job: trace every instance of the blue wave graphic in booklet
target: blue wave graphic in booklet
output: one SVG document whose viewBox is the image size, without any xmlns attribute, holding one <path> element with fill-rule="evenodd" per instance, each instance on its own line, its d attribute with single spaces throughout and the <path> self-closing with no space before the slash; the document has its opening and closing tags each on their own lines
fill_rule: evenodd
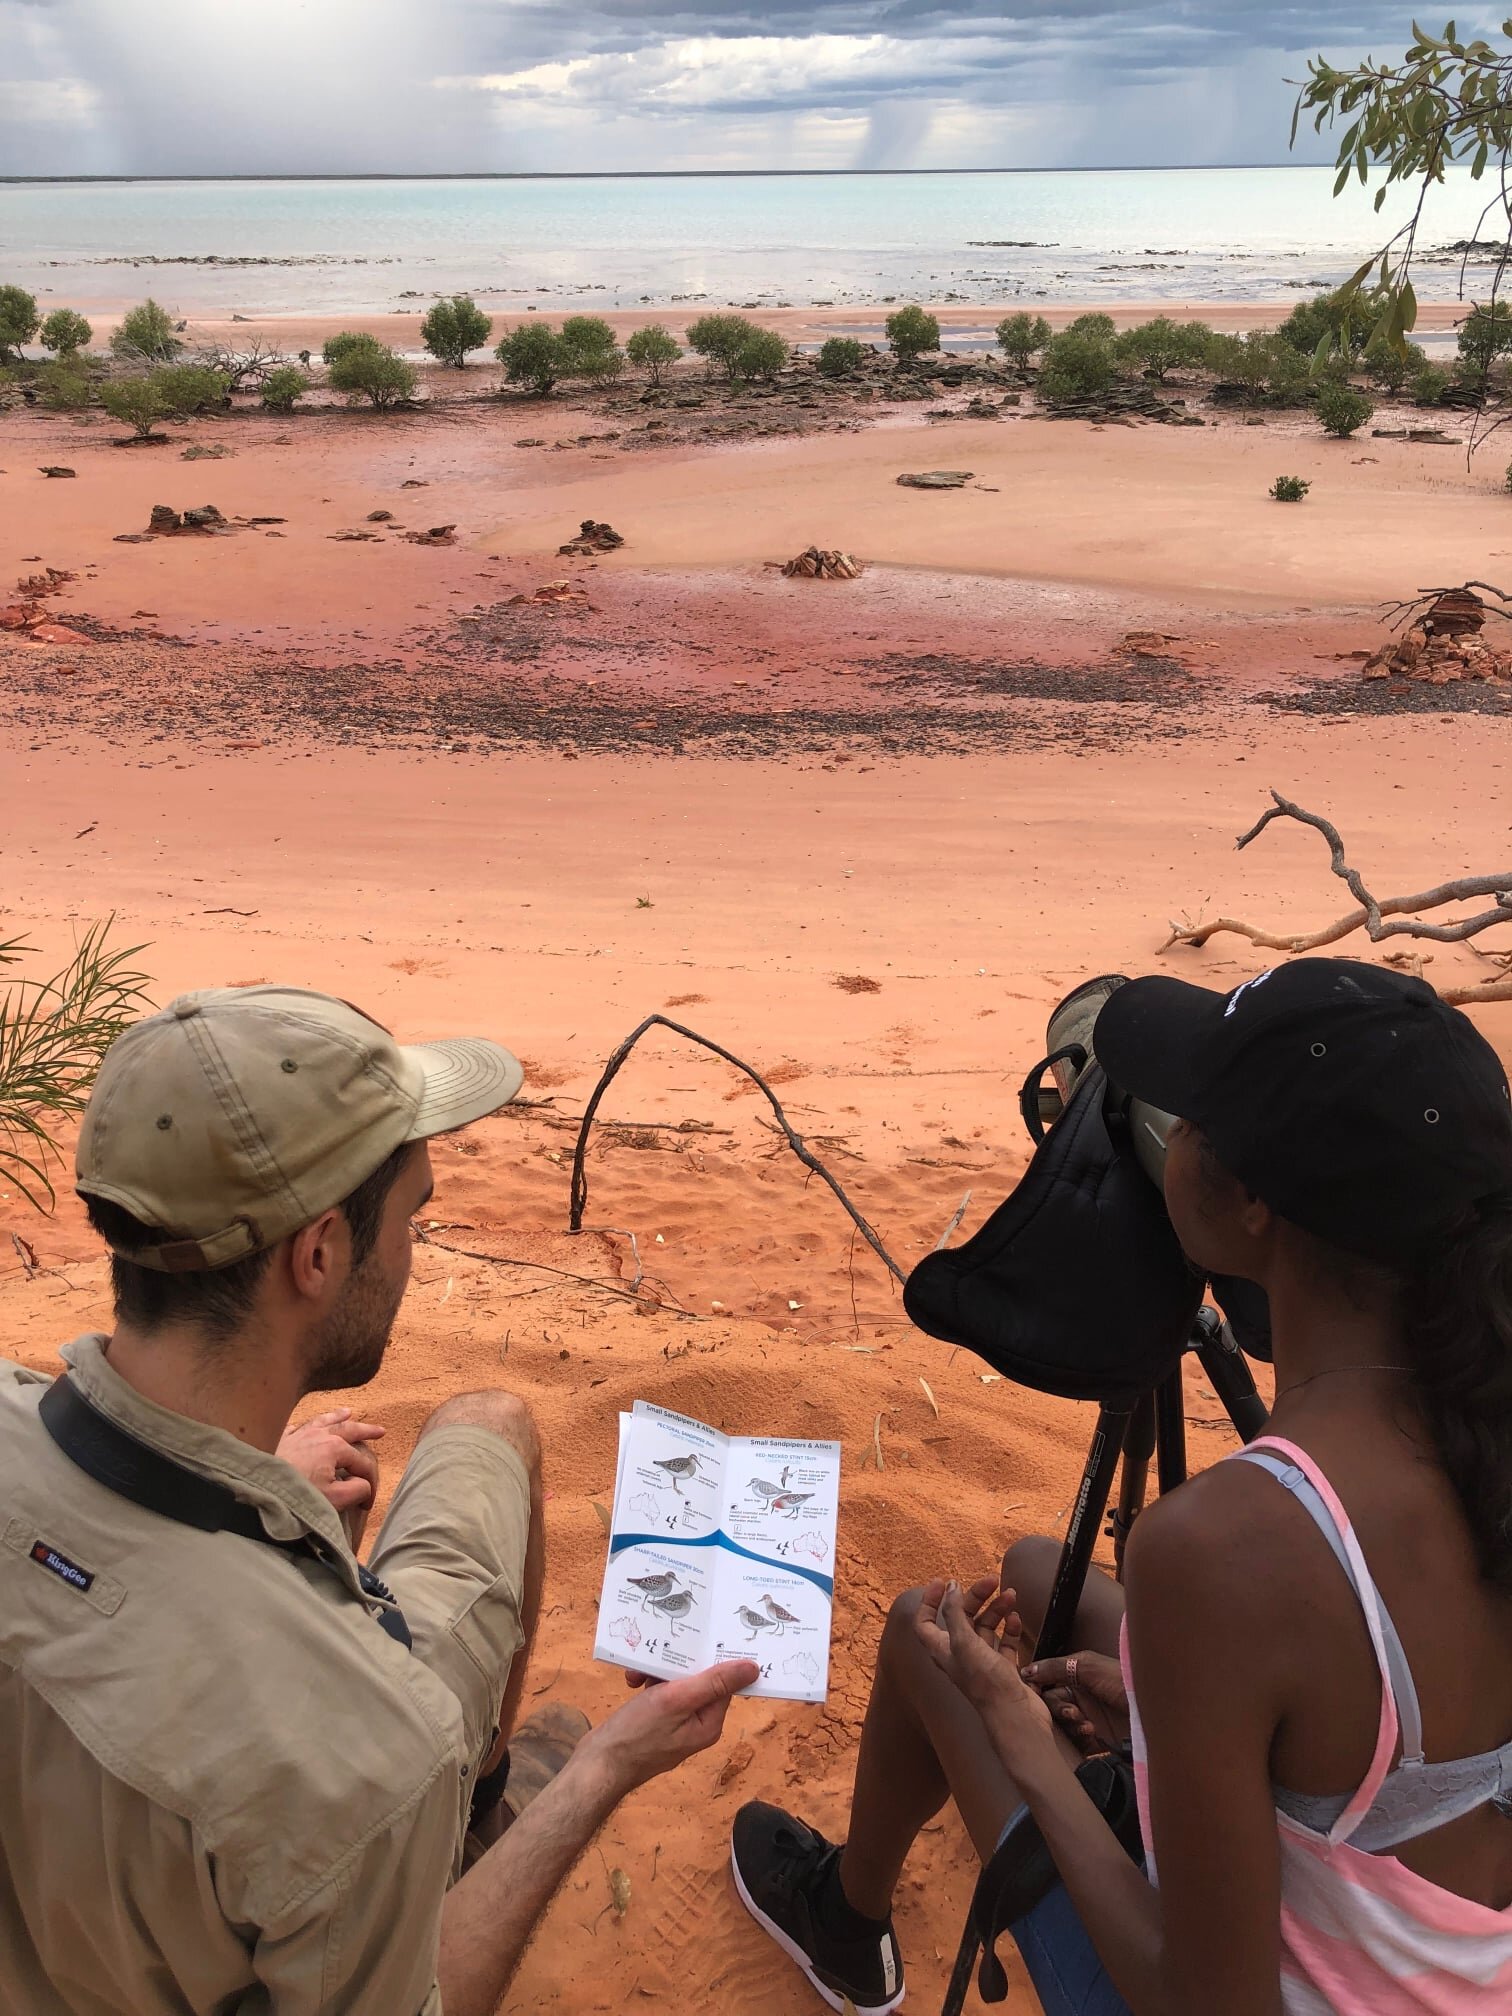
<svg viewBox="0 0 1512 2016">
<path fill-rule="evenodd" d="M 821 1703 L 827 1694 L 841 1445 L 770 1437 L 730 1437 L 684 1416 L 638 1400 L 632 1413 L 619 1416 L 619 1451 L 609 1547 L 595 1642 L 596 1658 L 665 1679 L 738 1656 L 753 1659 L 762 1671 L 750 1694 Z"/>
</svg>

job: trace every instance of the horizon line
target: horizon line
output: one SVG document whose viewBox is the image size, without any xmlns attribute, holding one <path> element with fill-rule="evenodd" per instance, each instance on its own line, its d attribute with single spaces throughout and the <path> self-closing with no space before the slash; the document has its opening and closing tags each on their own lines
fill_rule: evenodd
<svg viewBox="0 0 1512 2016">
<path fill-rule="evenodd" d="M 892 168 L 610 169 L 588 170 L 310 171 L 196 173 L 109 173 L 82 175 L 24 175 L 0 173 L 0 186 L 89 185 L 124 183 L 222 183 L 586 180 L 631 179 L 758 179 L 832 177 L 1250 172 L 1269 169 L 1332 170 L 1334 163 L 1286 160 L 1215 164 L 1165 164 L 1059 165 Z"/>
</svg>

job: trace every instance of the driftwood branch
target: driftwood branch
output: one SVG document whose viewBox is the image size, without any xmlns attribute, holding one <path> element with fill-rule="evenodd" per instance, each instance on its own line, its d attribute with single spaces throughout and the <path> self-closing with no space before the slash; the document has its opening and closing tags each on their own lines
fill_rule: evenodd
<svg viewBox="0 0 1512 2016">
<path fill-rule="evenodd" d="M 1493 982 L 1480 983 L 1474 986 L 1451 987 L 1438 990 L 1441 999 L 1450 1005 L 1462 1006 L 1467 1004 L 1512 1001 L 1512 975 Z"/>
<path fill-rule="evenodd" d="M 954 1233 L 959 1227 L 969 1206 L 973 1192 L 968 1187 L 960 1204 L 941 1234 L 933 1250 L 937 1252 L 943 1250 Z"/>
<path fill-rule="evenodd" d="M 229 391 L 235 392 L 247 385 L 261 386 L 276 369 L 294 362 L 293 358 L 261 336 L 253 336 L 241 347 L 231 344 L 201 346 L 196 361 L 226 376 Z"/>
<path fill-rule="evenodd" d="M 632 1230 L 625 1228 L 603 1227 L 583 1228 L 591 1233 L 596 1232 L 602 1236 L 619 1236 L 629 1240 L 635 1267 L 634 1277 L 628 1285 L 628 1292 L 634 1294 L 639 1290 L 644 1279 L 644 1270 L 636 1233 Z"/>
<path fill-rule="evenodd" d="M 637 1274 L 631 1286 L 562 1269 L 543 1263 L 466 1248 L 437 1238 L 418 1226 L 414 1235 L 417 1242 L 434 1249 L 494 1266 L 532 1271 L 598 1290 L 616 1297 L 661 1308 L 670 1300 L 674 1313 L 698 1321 L 704 1320 L 687 1311 L 673 1298 L 644 1293 L 640 1285 L 643 1278 L 637 1248 L 636 1253 Z M 592 1228 L 606 1231 L 614 1228 Z"/>
<path fill-rule="evenodd" d="M 1484 603 L 1486 613 L 1512 620 L 1512 595 L 1492 584 L 1476 580 L 1450 586 L 1420 590 L 1414 597 L 1384 604 L 1382 619 L 1394 630 L 1402 628 L 1419 617 L 1426 615 L 1442 597 L 1472 591 L 1495 597 L 1503 606 L 1498 607 L 1495 602 Z"/>
<path fill-rule="evenodd" d="M 586 1105 L 573 1158 L 569 1228 L 574 1232 L 581 1230 L 587 1201 L 586 1153 L 590 1130 L 600 1102 L 639 1039 L 654 1027 L 663 1027 L 714 1053 L 749 1077 L 767 1099 L 787 1144 L 798 1159 L 828 1186 L 861 1234 L 900 1284 L 906 1277 L 837 1181 L 794 1131 L 774 1091 L 758 1072 L 723 1046 L 687 1027 L 656 1013 L 646 1018 L 612 1053 Z"/>
<path fill-rule="evenodd" d="M 1512 923 L 1512 869 L 1489 875 L 1455 878 L 1413 894 L 1377 899 L 1347 859 L 1345 843 L 1333 822 L 1307 810 L 1272 790 L 1273 803 L 1236 842 L 1236 849 L 1244 849 L 1277 818 L 1291 818 L 1320 832 L 1330 848 L 1330 871 L 1346 883 L 1358 907 L 1312 933 L 1271 933 L 1241 920 L 1225 917 L 1190 925 L 1173 925 L 1162 950 L 1179 943 L 1199 947 L 1219 933 L 1238 935 L 1260 948 L 1296 954 L 1319 950 L 1363 928 L 1374 943 L 1401 936 L 1444 943 L 1461 943 L 1496 925 Z M 1450 1003 L 1512 999 L 1512 974 L 1474 986 L 1439 990 Z M 1448 923 L 1428 923 L 1415 914 L 1451 903 L 1493 897 L 1492 907 Z"/>
</svg>

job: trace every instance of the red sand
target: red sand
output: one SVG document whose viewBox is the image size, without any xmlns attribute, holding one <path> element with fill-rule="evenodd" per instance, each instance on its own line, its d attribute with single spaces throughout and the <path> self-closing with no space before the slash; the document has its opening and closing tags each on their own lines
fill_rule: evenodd
<svg viewBox="0 0 1512 2016">
<path fill-rule="evenodd" d="M 113 909 L 164 1000 L 183 986 L 275 978 L 342 992 L 411 1037 L 481 1028 L 515 1044 L 541 1100 L 439 1146 L 434 1226 L 389 1361 L 361 1405 L 390 1424 L 390 1476 L 427 1408 L 457 1387 L 505 1380 L 536 1407 L 548 1451 L 550 1587 L 530 1688 L 606 1711 L 622 1683 L 588 1658 L 617 1410 L 643 1394 L 729 1427 L 839 1436 L 846 1450 L 833 1691 L 824 1710 L 742 1703 L 724 1748 L 628 1803 L 567 1885 L 504 2006 L 569 2016 L 671 2002 L 725 2016 L 794 2016 L 818 2006 L 743 1917 L 722 1870 L 729 1819 L 745 1796 L 779 1797 L 839 1831 L 874 1646 L 889 1596 L 931 1571 L 978 1571 L 1015 1535 L 1064 1520 L 1091 1422 L 1088 1408 L 1022 1392 L 909 1329 L 888 1276 L 766 1126 L 764 1101 L 728 1065 L 658 1032 L 616 1081 L 590 1159 L 589 1225 L 617 1231 L 564 1235 L 573 1123 L 609 1049 L 652 1010 L 682 1018 L 756 1064 L 905 1268 L 934 1242 L 969 1188 L 968 1232 L 1013 1184 L 1028 1156 L 1014 1097 L 1056 997 L 1095 971 L 1165 970 L 1224 985 L 1267 963 L 1236 940 L 1161 954 L 1169 917 L 1228 911 L 1279 927 L 1317 925 L 1343 908 L 1316 835 L 1281 826 L 1240 856 L 1231 847 L 1273 784 L 1334 816 L 1378 890 L 1496 867 L 1508 851 L 1503 729 L 1484 717 L 1324 720 L 1248 704 L 1272 673 L 1340 673 L 1321 653 L 1375 642 L 1374 620 L 1349 604 L 1495 568 L 1502 503 L 1454 451 L 1277 440 L 1271 430 L 1126 434 L 1044 424 L 867 433 L 735 452 L 667 452 L 603 462 L 509 450 L 517 418 L 196 429 L 238 445 L 236 460 L 181 466 L 175 450 L 113 451 L 105 430 L 13 413 L 0 426 L 1 582 L 33 555 L 85 575 L 55 608 L 190 639 L 187 654 L 143 641 L 52 652 L 0 637 L 0 707 L 44 664 L 55 675 L 54 728 L 17 698 L 1 759 L 0 832 L 11 902 L 2 926 L 61 956 L 84 921 Z M 246 750 L 205 735 L 152 741 L 176 683 L 224 676 L 213 638 L 380 658 L 434 676 L 415 631 L 549 577 L 551 548 L 592 508 L 632 538 L 590 581 L 603 638 L 652 622 L 676 633 L 654 663 L 628 657 L 604 686 L 695 690 L 716 711 L 762 664 L 763 704 L 881 690 L 865 653 L 1035 652 L 1056 664 L 1095 663 L 1132 623 L 1180 632 L 1201 693 L 1168 730 L 1030 748 L 745 762 L 724 755 L 450 754 L 312 743 L 244 690 Z M 106 1317 L 103 1269 L 72 1202 L 42 1221 L 0 1184 L 0 1291 L 10 1352 L 44 1365 L 61 1339 Z M 949 1812 L 926 1833 L 903 1886 L 900 1925 L 917 2008 L 938 2004 L 970 1885 L 969 1851 Z M 114 545 L 156 503 L 211 499 L 229 512 L 286 514 L 288 535 Z M 460 548 L 326 544 L 324 533 L 388 506 L 411 470 L 430 481 L 407 523 L 461 522 Z M 758 562 L 844 530 L 864 553 L 893 560 L 853 586 L 773 582 Z M 911 496 L 890 485 L 894 468 L 953 464 L 1010 476 L 998 495 Z M 1301 511 L 1255 504 L 1256 481 L 1313 456 L 1331 472 Z M 151 710 L 136 748 L 91 731 L 89 713 L 113 681 Z M 627 1285 L 636 1237 L 644 1297 L 447 1253 L 440 1241 Z M 1430 979 L 1481 977 L 1463 948 L 1433 948 Z M 606 1913 L 611 1866 L 632 1880 L 625 1921 Z M 1196 1425 L 1194 1461 L 1230 1446 L 1222 1426 Z M 1210 1425 L 1217 1407 L 1193 1377 L 1189 1415 Z M 79 468 L 74 484 L 31 475 L 53 459 Z M 566 647 L 543 668 L 584 680 Z M 1014 1960 L 1012 2011 L 1034 2007 Z"/>
</svg>

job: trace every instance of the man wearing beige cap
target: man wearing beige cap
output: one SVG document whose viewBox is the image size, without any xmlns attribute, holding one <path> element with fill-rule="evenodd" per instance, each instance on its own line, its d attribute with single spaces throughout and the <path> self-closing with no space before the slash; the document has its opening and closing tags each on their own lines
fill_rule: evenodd
<svg viewBox="0 0 1512 2016">
<path fill-rule="evenodd" d="M 500 1046 L 474 1039 L 405 1048 L 350 1005 L 298 989 L 265 986 L 191 993 L 125 1033 L 106 1055 L 80 1131 L 76 1185 L 112 1254 L 115 1330 L 74 1341 L 56 1381 L 0 1363 L 0 1998 L 13 2016 L 351 2013 L 480 2016 L 494 2010 L 540 1915 L 591 1835 L 628 1791 L 717 1740 L 731 1695 L 757 1676 L 745 1661 L 644 1691 L 576 1745 L 557 1773 L 506 1826 L 500 1800 L 543 1572 L 538 1444 L 527 1408 L 499 1390 L 455 1396 L 427 1421 L 365 1567 L 346 1524 L 372 1495 L 371 1429 L 338 1413 L 288 1433 L 303 1395 L 363 1384 L 377 1372 L 410 1274 L 410 1220 L 432 1195 L 427 1139 L 495 1112 L 520 1090 L 522 1067 Z"/>
</svg>

